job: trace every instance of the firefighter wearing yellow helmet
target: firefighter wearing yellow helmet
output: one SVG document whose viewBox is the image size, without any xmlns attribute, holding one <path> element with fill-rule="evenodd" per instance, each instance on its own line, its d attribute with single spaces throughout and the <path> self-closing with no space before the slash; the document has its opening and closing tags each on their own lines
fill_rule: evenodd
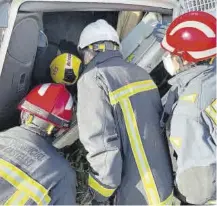
<svg viewBox="0 0 217 206">
<path fill-rule="evenodd" d="M 55 58 L 51 63 L 50 66 L 50 73 L 51 77 L 54 82 L 64 84 L 68 86 L 72 85 L 76 83 L 79 77 L 79 75 L 81 71 L 81 60 L 76 56 L 69 53 L 63 53 Z"/>
</svg>

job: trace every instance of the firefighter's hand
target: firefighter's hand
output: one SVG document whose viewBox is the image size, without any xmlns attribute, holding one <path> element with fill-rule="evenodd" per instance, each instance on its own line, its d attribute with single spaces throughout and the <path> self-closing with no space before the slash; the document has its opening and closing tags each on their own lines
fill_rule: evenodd
<svg viewBox="0 0 217 206">
<path fill-rule="evenodd" d="M 83 198 L 81 202 L 81 205 L 91 205 L 93 200 L 94 200 L 95 195 L 94 195 L 93 191 L 89 188 L 88 189 L 85 193 Z"/>
<path fill-rule="evenodd" d="M 94 191 L 92 191 L 89 187 L 88 189 L 84 195 L 84 196 L 81 202 L 81 205 L 108 205 L 106 200 L 106 202 L 97 202 L 99 201 L 95 200 L 95 196 Z"/>
<path fill-rule="evenodd" d="M 166 22 L 162 23 L 160 23 L 156 24 L 154 29 L 153 32 L 153 36 L 155 36 L 158 42 L 162 42 L 163 39 L 166 33 L 168 27 L 170 23 Z"/>
</svg>

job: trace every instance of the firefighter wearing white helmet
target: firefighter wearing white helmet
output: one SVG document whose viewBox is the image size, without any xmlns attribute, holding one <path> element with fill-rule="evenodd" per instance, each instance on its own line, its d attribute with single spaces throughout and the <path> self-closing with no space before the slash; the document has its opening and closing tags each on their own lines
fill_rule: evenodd
<svg viewBox="0 0 217 206">
<path fill-rule="evenodd" d="M 166 34 L 161 44 L 163 48 L 167 51 L 163 58 L 165 68 L 173 77 L 169 82 L 172 86 L 168 95 L 164 110 L 164 114 L 162 118 L 162 126 L 164 126 L 169 116 L 169 140 L 177 156 L 177 160 L 176 183 L 181 199 L 184 203 L 197 204 L 207 204 L 212 203 L 216 204 L 216 145 L 217 141 L 216 137 L 217 115 L 216 84 L 216 67 L 212 62 L 216 55 L 216 18 L 205 12 L 196 11 L 185 13 L 174 20 L 167 29 Z"/>
<path fill-rule="evenodd" d="M 23 99 L 18 108 L 21 110 L 21 125 L 10 129 L 0 133 L 0 205 L 72 205 L 76 204 L 75 198 L 76 194 L 76 177 L 75 173 L 65 159 L 59 155 L 55 149 L 51 144 L 53 135 L 61 129 L 68 129 L 73 113 L 73 105 L 72 98 L 70 94 L 62 84 L 44 84 L 36 87 Z"/>
<path fill-rule="evenodd" d="M 147 72 L 143 69 L 133 64 L 128 63 L 124 61 L 120 52 L 120 43 L 117 33 L 112 26 L 103 20 L 99 20 L 88 25 L 81 34 L 78 47 L 85 64 L 85 68 L 78 81 L 78 103 L 77 113 L 79 133 L 80 139 L 88 153 L 87 158 L 91 167 L 88 183 L 89 188 L 83 201 L 83 205 L 92 201 L 103 202 L 114 197 L 114 203 L 120 205 L 171 204 L 172 194 L 173 188 L 172 171 L 167 142 L 160 128 L 160 117 L 162 110 L 161 101 L 157 87 Z"/>
</svg>

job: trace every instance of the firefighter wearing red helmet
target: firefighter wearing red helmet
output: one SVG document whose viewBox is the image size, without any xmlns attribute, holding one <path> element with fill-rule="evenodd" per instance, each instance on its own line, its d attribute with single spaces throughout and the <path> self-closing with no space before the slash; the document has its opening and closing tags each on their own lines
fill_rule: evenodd
<svg viewBox="0 0 217 206">
<path fill-rule="evenodd" d="M 161 45 L 166 51 L 163 60 L 165 69 L 174 77 L 168 81 L 172 86 L 168 94 L 161 123 L 165 126 L 165 122 L 169 123 L 169 140 L 177 156 L 176 184 L 178 191 L 182 196 L 181 201 L 193 204 L 197 204 L 216 203 L 216 142 L 217 111 L 216 88 L 216 69 L 215 64 L 211 63 L 216 54 L 216 18 L 208 13 L 197 11 L 182 14 L 169 25 Z M 170 119 L 170 121 L 166 122 L 166 119 Z"/>
<path fill-rule="evenodd" d="M 10 129 L 0 133 L 0 205 L 31 205 L 35 204 L 40 205 L 62 205 L 64 204 L 71 205 L 75 204 L 76 184 L 76 178 L 75 173 L 65 159 L 59 155 L 55 149 L 51 144 L 51 139 L 53 134 L 61 129 L 67 129 L 72 117 L 72 109 L 73 105 L 72 98 L 70 94 L 62 84 L 44 84 L 34 88 L 23 100 L 18 107 L 21 111 L 21 125 Z"/>
</svg>

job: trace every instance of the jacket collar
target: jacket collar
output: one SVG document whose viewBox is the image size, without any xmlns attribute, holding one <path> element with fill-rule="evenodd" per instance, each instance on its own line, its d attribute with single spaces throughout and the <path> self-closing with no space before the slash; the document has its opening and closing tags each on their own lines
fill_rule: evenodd
<svg viewBox="0 0 217 206">
<path fill-rule="evenodd" d="M 185 87 L 190 81 L 198 76 L 203 73 L 207 71 L 210 71 L 215 69 L 215 67 L 214 66 L 206 65 L 199 65 L 201 66 L 196 66 L 192 68 L 185 68 L 186 70 L 182 72 L 181 72 L 174 77 L 168 81 L 169 84 L 173 86 L 178 85 L 181 87 Z"/>
<path fill-rule="evenodd" d="M 100 64 L 110 59 L 115 57 L 119 57 L 122 58 L 122 53 L 121 55 L 120 51 L 108 51 L 104 52 L 99 52 L 94 58 L 87 66 L 87 68 L 91 69 L 91 68 L 95 67 Z"/>
</svg>

